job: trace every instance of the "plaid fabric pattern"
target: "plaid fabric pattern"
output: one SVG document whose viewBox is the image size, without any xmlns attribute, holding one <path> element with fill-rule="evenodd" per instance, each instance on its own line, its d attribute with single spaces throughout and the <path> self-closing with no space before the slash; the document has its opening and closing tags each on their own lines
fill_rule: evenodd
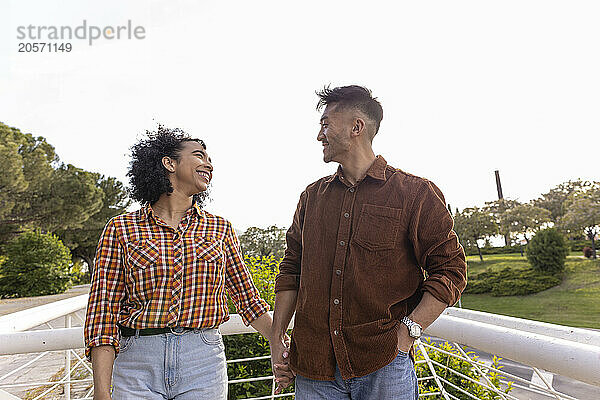
<svg viewBox="0 0 600 400">
<path fill-rule="evenodd" d="M 177 229 L 172 228 L 154 214 L 149 204 L 138 211 L 115 217 L 108 222 L 98 244 L 84 330 L 86 354 L 89 358 L 91 348 L 100 345 L 113 345 L 118 353 L 119 333 L 117 323 L 134 329 L 174 327 L 209 328 L 217 327 L 229 319 L 226 294 L 229 294 L 243 320 L 247 325 L 268 310 L 268 304 L 261 299 L 242 258 L 239 242 L 229 221 L 211 214 L 194 205 L 182 219 Z"/>
</svg>

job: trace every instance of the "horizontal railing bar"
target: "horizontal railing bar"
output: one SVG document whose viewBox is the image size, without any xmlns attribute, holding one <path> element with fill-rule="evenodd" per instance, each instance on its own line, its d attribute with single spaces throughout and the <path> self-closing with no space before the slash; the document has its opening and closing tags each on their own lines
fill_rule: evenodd
<svg viewBox="0 0 600 400">
<path fill-rule="evenodd" d="M 274 398 L 278 398 L 287 397 L 295 395 L 295 393 L 287 393 L 283 394 L 271 395 L 266 396 L 249 398 L 241 399 L 239 400 L 265 400 Z"/>
<path fill-rule="evenodd" d="M 2 316 L 0 316 L 0 333 L 20 332 L 43 324 L 63 316 L 73 313 L 86 307 L 88 299 L 88 294 L 78 296 L 31 308 Z"/>
<path fill-rule="evenodd" d="M 271 376 L 266 376 L 262 377 L 250 378 L 240 379 L 228 381 L 229 384 L 233 384 L 249 382 L 258 381 L 271 380 L 275 377 Z"/>
<path fill-rule="evenodd" d="M 255 357 L 249 358 L 237 359 L 231 360 L 227 360 L 227 363 L 238 363 L 250 361 L 264 360 L 269 359 L 272 357 L 269 355 L 265 356 Z"/>
<path fill-rule="evenodd" d="M 35 386 L 42 386 L 62 385 L 68 383 L 67 381 L 61 381 L 44 381 L 34 382 L 7 384 L 0 384 L 0 388 L 20 387 Z M 86 379 L 70 380 L 70 383 L 91 382 L 94 379 L 90 378 L 84 378 Z"/>
<path fill-rule="evenodd" d="M 453 307 L 449 307 L 444 311 L 443 315 L 451 316 L 498 326 L 547 336 L 595 346 L 600 346 L 600 331 L 595 331 L 590 329 L 578 328 L 536 321 L 503 315 Z"/>
<path fill-rule="evenodd" d="M 585 382 L 600 387 L 600 346 L 596 346 L 578 343 L 571 341 L 489 324 L 446 315 L 442 315 L 425 331 L 430 335 L 443 338 L 449 341 L 464 344 L 477 349 L 525 364 L 535 366 L 551 372 Z"/>
</svg>

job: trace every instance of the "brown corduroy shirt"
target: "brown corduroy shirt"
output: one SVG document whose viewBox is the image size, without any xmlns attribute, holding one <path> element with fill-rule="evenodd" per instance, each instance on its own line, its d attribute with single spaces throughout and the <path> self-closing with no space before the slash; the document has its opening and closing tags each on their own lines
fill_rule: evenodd
<svg viewBox="0 0 600 400">
<path fill-rule="evenodd" d="M 352 186 L 343 176 L 342 169 L 309 185 L 302 194 L 291 226 L 287 233 L 287 248 L 276 279 L 275 292 L 290 290 L 298 291 L 290 355 L 290 367 L 299 374 L 315 380 L 333 380 L 336 363 L 344 379 L 367 375 L 390 363 L 398 354 L 398 329 L 406 329 L 399 321 L 416 307 L 425 291 L 450 306 L 455 304 L 466 285 L 466 265 L 464 253 L 453 230 L 453 221 L 447 209 L 442 193 L 433 183 L 389 166 L 382 156 L 378 156 L 362 180 Z"/>
</svg>

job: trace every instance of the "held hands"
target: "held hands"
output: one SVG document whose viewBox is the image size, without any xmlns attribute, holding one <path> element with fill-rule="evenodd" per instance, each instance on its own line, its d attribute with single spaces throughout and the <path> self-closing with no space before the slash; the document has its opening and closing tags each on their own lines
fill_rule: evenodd
<svg viewBox="0 0 600 400">
<path fill-rule="evenodd" d="M 282 337 L 275 337 L 270 341 L 271 357 L 272 368 L 277 384 L 275 394 L 279 394 L 294 381 L 295 375 L 290 368 L 288 363 L 290 339 L 285 333 Z"/>
</svg>

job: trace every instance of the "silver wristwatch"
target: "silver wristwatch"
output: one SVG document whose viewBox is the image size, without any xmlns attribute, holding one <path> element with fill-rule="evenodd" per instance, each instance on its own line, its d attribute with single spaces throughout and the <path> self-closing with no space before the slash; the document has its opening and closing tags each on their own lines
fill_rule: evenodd
<svg viewBox="0 0 600 400">
<path fill-rule="evenodd" d="M 409 332 L 409 336 L 413 338 L 418 339 L 421 337 L 423 330 L 422 326 L 408 318 L 407 316 L 406 316 L 402 318 L 401 322 L 407 326 Z"/>
</svg>

